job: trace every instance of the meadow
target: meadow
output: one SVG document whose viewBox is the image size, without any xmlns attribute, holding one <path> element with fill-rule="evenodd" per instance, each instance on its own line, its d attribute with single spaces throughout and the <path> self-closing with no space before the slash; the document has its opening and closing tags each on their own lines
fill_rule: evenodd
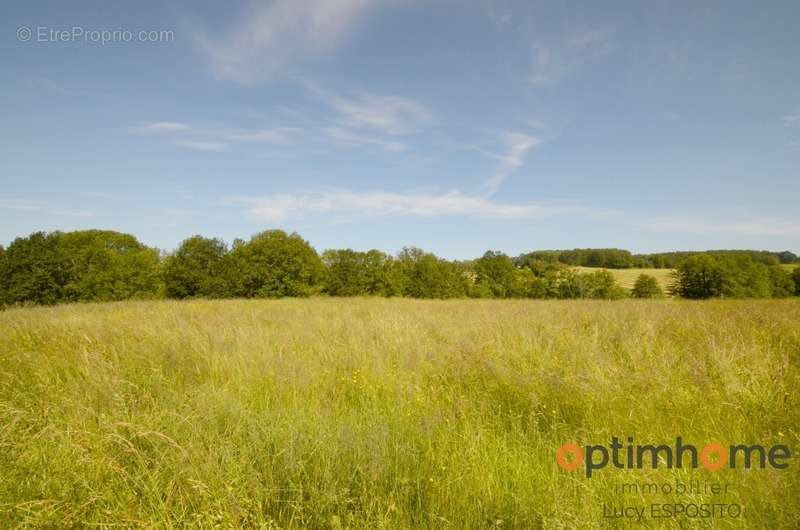
<svg viewBox="0 0 800 530">
<path fill-rule="evenodd" d="M 564 443 L 608 445 L 611 436 L 632 436 L 640 443 L 672 443 L 677 435 L 699 446 L 709 443 L 786 444 L 795 452 L 800 443 L 800 300 L 690 302 L 675 300 L 586 301 L 353 299 L 312 299 L 126 302 L 12 309 L 0 313 L 0 528 L 103 526 L 175 528 L 624 528 L 635 526 L 630 520 L 603 519 L 602 506 L 685 502 L 738 504 L 744 509 L 739 517 L 646 520 L 643 528 L 800 528 L 800 478 L 795 457 L 787 469 L 616 469 L 610 466 L 588 478 L 581 470 L 566 472 L 557 466 L 554 453 Z M 620 484 L 636 481 L 677 482 L 716 480 L 731 485 L 726 494 L 619 493 Z"/>
</svg>

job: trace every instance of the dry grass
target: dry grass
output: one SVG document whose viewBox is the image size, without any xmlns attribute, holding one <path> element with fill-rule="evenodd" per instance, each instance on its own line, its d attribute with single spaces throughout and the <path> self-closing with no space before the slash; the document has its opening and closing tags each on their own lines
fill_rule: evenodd
<svg viewBox="0 0 800 530">
<path fill-rule="evenodd" d="M 628 269 L 607 269 L 614 277 L 620 286 L 628 290 L 632 289 L 640 274 L 646 274 L 655 277 L 662 290 L 667 292 L 669 285 L 673 283 L 672 273 L 675 269 L 645 269 L 632 268 Z M 582 273 L 591 273 L 602 269 L 596 268 L 576 266 L 572 268 Z"/>
<path fill-rule="evenodd" d="M 717 301 L 697 303 L 670 301 L 422 301 L 390 299 L 315 299 L 267 301 L 136 302 L 12 310 L 0 313 L 0 527 L 67 527 L 117 524 L 130 527 L 273 528 L 602 528 L 615 525 L 601 518 L 601 502 L 640 504 L 676 501 L 675 496 L 614 494 L 613 487 L 623 481 L 713 479 L 733 484 L 726 496 L 692 495 L 682 500 L 743 504 L 743 517 L 700 521 L 716 528 L 799 528 L 800 477 L 794 459 L 789 470 L 619 470 L 609 467 L 589 479 L 579 472 L 562 472 L 553 461 L 556 448 L 567 442 L 607 444 L 611 436 L 634 436 L 638 442 L 672 442 L 677 434 L 694 443 L 785 443 L 796 449 L 800 440 L 800 303 L 793 301 Z M 649 527 L 678 528 L 686 520 L 664 520 Z"/>
</svg>

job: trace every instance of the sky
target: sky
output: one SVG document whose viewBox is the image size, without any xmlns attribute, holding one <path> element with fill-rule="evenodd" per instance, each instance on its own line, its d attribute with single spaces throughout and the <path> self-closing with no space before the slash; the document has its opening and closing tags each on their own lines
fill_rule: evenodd
<svg viewBox="0 0 800 530">
<path fill-rule="evenodd" d="M 412 244 L 452 260 L 476 257 L 491 249 L 515 255 L 538 248 L 617 247 L 639 252 L 733 248 L 800 251 L 800 5 L 797 1 L 563 2 L 448 0 L 339 0 L 71 2 L 30 0 L 2 2 L 0 17 L 0 245 L 39 230 L 111 229 L 131 233 L 147 244 L 170 250 L 192 234 L 219 237 L 229 242 L 273 227 L 298 232 L 316 248 L 380 249 L 392 253 Z"/>
</svg>

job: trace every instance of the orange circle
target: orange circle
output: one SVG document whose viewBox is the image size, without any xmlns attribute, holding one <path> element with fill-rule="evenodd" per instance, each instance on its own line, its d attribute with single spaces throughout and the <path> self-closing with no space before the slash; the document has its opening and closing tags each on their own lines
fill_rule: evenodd
<svg viewBox="0 0 800 530">
<path fill-rule="evenodd" d="M 556 461 L 561 468 L 568 471 L 572 471 L 578 469 L 583 464 L 584 458 L 583 452 L 579 446 L 575 444 L 564 444 L 556 451 Z M 571 463 L 567 461 L 566 457 L 567 453 L 571 453 L 575 456 Z"/>
<path fill-rule="evenodd" d="M 705 468 L 711 471 L 716 471 L 722 468 L 728 462 L 728 455 L 724 447 L 719 444 L 708 444 L 700 451 L 700 462 Z M 717 462 L 711 462 L 709 459 L 709 453 L 714 452 L 718 453 L 718 458 Z"/>
</svg>

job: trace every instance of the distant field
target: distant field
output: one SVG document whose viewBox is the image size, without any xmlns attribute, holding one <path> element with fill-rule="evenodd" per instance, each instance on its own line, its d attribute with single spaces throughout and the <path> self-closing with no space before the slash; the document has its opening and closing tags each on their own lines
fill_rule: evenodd
<svg viewBox="0 0 800 530">
<path fill-rule="evenodd" d="M 666 291 L 668 286 L 673 282 L 671 275 L 674 269 L 640 269 L 633 268 L 629 269 L 606 269 L 612 273 L 619 284 L 626 289 L 632 289 L 635 282 L 640 274 L 647 274 L 655 277 L 662 289 Z M 588 273 L 595 272 L 601 269 L 586 267 L 572 267 L 583 273 Z"/>
<path fill-rule="evenodd" d="M 16 309 L 0 312 L 0 528 L 203 528 L 570 529 L 629 528 L 602 518 L 602 504 L 725 503 L 744 507 L 738 519 L 711 519 L 691 528 L 800 528 L 800 479 L 795 451 L 800 450 L 800 301 L 578 301 L 354 299 L 315 299 L 133 302 Z M 638 443 L 719 443 L 789 444 L 795 457 L 788 469 L 626 469 L 609 466 L 588 479 L 583 470 L 568 472 L 555 465 L 555 450 L 566 443 L 609 445 L 611 436 L 634 437 Z M 614 489 L 633 481 L 685 484 L 692 480 L 731 484 L 727 494 L 617 493 Z M 694 521 L 678 518 L 634 527 L 684 528 Z"/>
</svg>

